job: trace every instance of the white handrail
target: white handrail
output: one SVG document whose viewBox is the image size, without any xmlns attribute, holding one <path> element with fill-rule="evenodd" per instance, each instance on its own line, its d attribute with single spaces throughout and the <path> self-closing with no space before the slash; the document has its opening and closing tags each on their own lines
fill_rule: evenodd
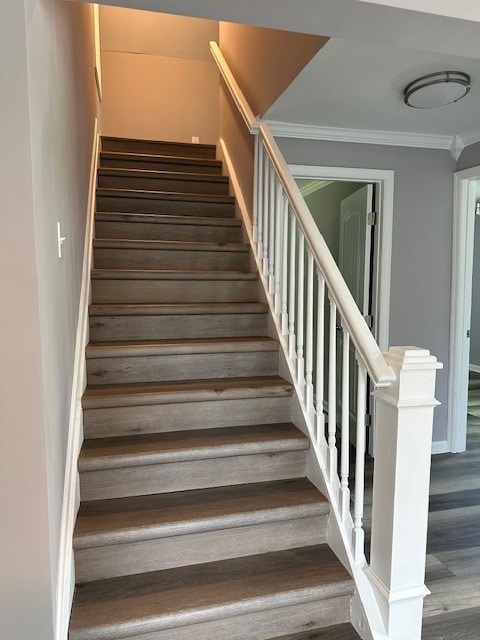
<svg viewBox="0 0 480 640">
<path fill-rule="evenodd" d="M 271 162 L 283 187 L 314 258 L 322 273 L 330 293 L 334 300 L 344 324 L 348 330 L 350 338 L 366 367 L 373 384 L 377 387 L 388 386 L 395 380 L 395 375 L 385 359 L 342 276 L 340 271 L 321 233 L 316 225 L 288 167 L 267 125 L 255 117 L 244 95 L 230 70 L 226 61 L 217 44 L 212 40 L 210 47 L 213 56 L 245 123 L 250 131 L 260 135 Z"/>
</svg>

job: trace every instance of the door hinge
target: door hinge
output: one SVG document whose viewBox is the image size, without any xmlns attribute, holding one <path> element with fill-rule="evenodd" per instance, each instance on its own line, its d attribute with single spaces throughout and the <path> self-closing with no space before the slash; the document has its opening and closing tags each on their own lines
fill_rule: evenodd
<svg viewBox="0 0 480 640">
<path fill-rule="evenodd" d="M 365 426 L 368 427 L 372 426 L 372 418 L 371 414 L 367 413 L 365 416 Z"/>
<path fill-rule="evenodd" d="M 373 315 L 363 315 L 364 319 L 369 329 L 372 329 L 373 327 Z"/>
<path fill-rule="evenodd" d="M 376 222 L 377 215 L 375 211 L 374 211 L 367 213 L 367 223 L 369 226 L 373 226 L 377 223 Z"/>
<path fill-rule="evenodd" d="M 469 328 L 466 333 L 466 337 L 469 338 L 471 337 L 471 331 Z"/>
</svg>

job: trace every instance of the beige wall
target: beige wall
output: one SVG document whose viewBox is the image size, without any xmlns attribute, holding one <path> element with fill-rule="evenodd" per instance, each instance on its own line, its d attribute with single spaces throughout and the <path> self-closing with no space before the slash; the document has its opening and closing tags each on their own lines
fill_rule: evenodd
<svg viewBox="0 0 480 640">
<path fill-rule="evenodd" d="M 255 114 L 263 115 L 303 68 L 324 45 L 329 39 L 322 36 L 309 35 L 237 24 L 220 22 L 220 47 L 235 77 Z"/>
<path fill-rule="evenodd" d="M 218 98 L 219 74 L 209 52 L 208 41 L 218 39 L 218 22 L 102 6 L 100 10 L 103 86 L 103 131 L 105 135 L 174 140 L 188 142 L 195 136 L 205 143 L 216 143 L 218 137 L 219 115 Z"/>
<path fill-rule="evenodd" d="M 3 0 L 0 27 L 0 65 L 2 100 L 0 179 L 2 196 L 0 219 L 0 299 L 0 421 L 2 436 L 0 469 L 2 581 L 0 637 L 10 640 L 52 640 L 66 449 L 84 237 L 88 171 L 96 104 L 90 53 L 90 6 L 53 0 Z M 64 259 L 56 256 L 56 220 L 60 220 L 67 238 Z"/>
</svg>

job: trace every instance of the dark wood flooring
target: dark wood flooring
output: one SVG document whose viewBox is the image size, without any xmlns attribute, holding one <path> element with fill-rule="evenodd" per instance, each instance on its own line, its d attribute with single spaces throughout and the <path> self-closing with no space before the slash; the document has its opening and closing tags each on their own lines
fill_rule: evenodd
<svg viewBox="0 0 480 640">
<path fill-rule="evenodd" d="M 434 456 L 432 462 L 429 527 L 428 531 L 426 583 L 432 594 L 425 599 L 423 640 L 480 640 L 480 634 L 480 406 L 480 384 L 476 383 L 472 381 L 469 396 L 467 451 L 460 454 L 449 454 Z"/>
</svg>

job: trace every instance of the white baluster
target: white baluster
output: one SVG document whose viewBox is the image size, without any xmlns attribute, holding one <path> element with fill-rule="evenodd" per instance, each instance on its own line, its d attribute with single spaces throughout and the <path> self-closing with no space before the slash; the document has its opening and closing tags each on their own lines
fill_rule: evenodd
<svg viewBox="0 0 480 640">
<path fill-rule="evenodd" d="M 264 200 L 263 223 L 263 248 L 262 257 L 263 263 L 262 268 L 262 272 L 264 276 L 268 275 L 268 259 L 269 245 L 268 247 L 269 239 L 268 232 L 270 209 L 270 192 L 269 188 L 270 176 L 270 162 L 267 154 L 265 152 L 264 159 Z"/>
<path fill-rule="evenodd" d="M 325 437 L 324 394 L 324 335 L 325 313 L 325 282 L 321 273 L 317 268 L 317 276 L 318 280 L 317 289 L 317 323 L 316 366 L 316 375 L 315 396 L 316 412 L 317 416 L 316 425 L 316 441 L 318 445 L 322 439 L 320 434 Z"/>
<path fill-rule="evenodd" d="M 263 144 L 261 140 L 259 151 L 259 199 L 258 222 L 257 228 L 258 236 L 257 252 L 258 258 L 261 262 L 263 259 L 263 244 L 264 222 L 267 203 L 267 191 L 265 187 L 266 173 L 266 156 Z"/>
<path fill-rule="evenodd" d="M 255 169 L 254 174 L 254 196 L 253 219 L 253 241 L 254 245 L 257 245 L 259 236 L 258 231 L 260 212 L 262 204 L 262 198 L 263 188 L 262 175 L 263 167 L 262 169 L 263 157 L 263 146 L 259 135 L 257 134 L 255 138 L 255 154 L 254 165 Z"/>
<path fill-rule="evenodd" d="M 288 313 L 287 309 L 288 299 L 288 227 L 289 205 L 288 200 L 284 195 L 283 204 L 283 209 L 282 213 L 283 217 L 282 246 L 282 271 L 281 294 L 282 299 L 281 306 L 282 330 L 282 335 L 288 335 Z"/>
<path fill-rule="evenodd" d="M 354 511 L 353 549 L 355 562 L 360 563 L 364 561 L 364 542 L 363 515 L 364 511 L 365 459 L 366 430 L 365 427 L 366 405 L 367 381 L 367 375 L 365 366 L 362 362 L 358 362 L 357 401 L 357 416 L 355 482 Z"/>
<path fill-rule="evenodd" d="M 289 357 L 292 361 L 296 355 L 295 317 L 295 284 L 296 252 L 296 219 L 293 213 L 290 217 L 290 254 L 289 297 Z"/>
<path fill-rule="evenodd" d="M 330 482 L 334 482 L 337 472 L 336 426 L 336 318 L 337 312 L 335 302 L 330 298 L 329 344 L 329 370 L 328 393 L 328 469 Z"/>
<path fill-rule="evenodd" d="M 309 413 L 313 412 L 313 324 L 313 293 L 314 285 L 313 281 L 314 267 L 314 263 L 313 256 L 308 248 L 307 250 L 307 296 L 306 319 L 305 369 L 306 395 L 306 408 Z"/>
<path fill-rule="evenodd" d="M 305 252 L 305 239 L 302 231 L 299 230 L 298 262 L 297 285 L 297 384 L 301 385 L 305 385 L 304 335 L 304 313 L 305 299 L 304 274 Z"/>
<path fill-rule="evenodd" d="M 275 236 L 276 236 L 277 218 L 277 206 L 276 173 L 272 166 L 270 173 L 270 178 L 269 189 L 270 193 L 269 200 L 270 204 L 269 219 L 269 249 L 268 272 L 268 292 L 273 297 L 275 290 L 275 261 L 277 260 Z"/>
<path fill-rule="evenodd" d="M 276 203 L 275 226 L 275 255 L 274 284 L 274 307 L 277 318 L 281 311 L 281 289 L 282 267 L 282 254 L 281 250 L 282 244 L 283 222 L 283 202 L 285 197 L 283 193 L 283 189 L 280 181 L 277 179 L 276 190 Z"/>
<path fill-rule="evenodd" d="M 350 337 L 348 331 L 343 327 L 342 335 L 343 339 L 342 352 L 342 412 L 341 435 L 341 467 L 340 471 L 341 485 L 341 516 L 344 522 L 350 512 L 349 468 L 350 430 L 349 401 L 350 383 L 349 377 L 350 373 L 349 368 L 350 359 L 349 355 L 350 347 Z"/>
</svg>

